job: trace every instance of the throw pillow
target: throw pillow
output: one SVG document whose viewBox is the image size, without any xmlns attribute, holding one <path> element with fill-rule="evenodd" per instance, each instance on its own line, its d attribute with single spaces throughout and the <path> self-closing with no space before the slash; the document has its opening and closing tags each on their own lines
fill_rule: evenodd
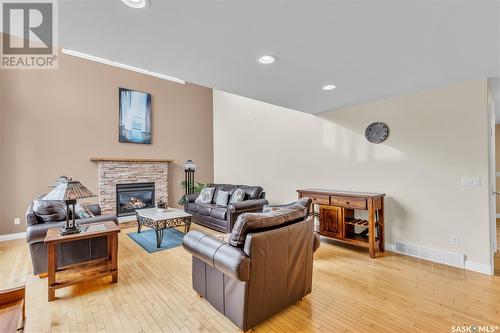
<svg viewBox="0 0 500 333">
<path fill-rule="evenodd" d="M 233 193 L 230 200 L 230 203 L 235 203 L 243 201 L 245 197 L 245 191 L 239 188 L 238 187 Z"/>
<path fill-rule="evenodd" d="M 75 206 L 75 211 L 76 217 L 81 218 L 79 219 L 94 217 L 94 215 L 91 211 L 85 204 L 81 203 L 77 203 Z"/>
<path fill-rule="evenodd" d="M 199 204 L 201 203 L 206 204 L 207 204 L 211 203 L 215 190 L 215 188 L 211 187 L 213 188 L 204 188 L 200 193 L 196 199 L 195 202 Z"/>
<path fill-rule="evenodd" d="M 219 191 L 218 194 L 216 201 L 216 204 L 220 206 L 227 206 L 229 198 L 229 192 L 225 191 Z"/>
<path fill-rule="evenodd" d="M 35 200 L 33 204 L 33 212 L 41 221 L 46 222 L 62 221 L 66 219 L 66 207 L 64 203 L 55 201 L 51 201 Z"/>
</svg>

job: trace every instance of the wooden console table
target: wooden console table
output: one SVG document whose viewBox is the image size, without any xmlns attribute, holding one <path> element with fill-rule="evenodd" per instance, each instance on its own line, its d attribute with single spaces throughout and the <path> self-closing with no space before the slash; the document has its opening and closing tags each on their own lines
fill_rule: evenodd
<svg viewBox="0 0 500 333">
<path fill-rule="evenodd" d="M 112 276 L 112 283 L 118 282 L 118 233 L 121 231 L 114 221 L 107 221 L 93 223 L 81 226 L 83 230 L 79 234 L 64 235 L 60 235 L 59 228 L 49 228 L 44 241 L 48 248 L 48 300 L 49 302 L 55 299 L 55 290 L 66 287 L 89 280 L 93 280 L 108 276 Z M 62 243 L 85 239 L 97 238 L 97 237 L 107 236 L 108 256 L 102 259 L 93 260 L 72 265 L 60 268 L 57 267 L 57 245 Z"/>
<path fill-rule="evenodd" d="M 310 211 L 310 215 L 319 219 L 319 228 L 318 233 L 323 236 L 330 237 L 345 242 L 367 247 L 371 258 L 375 257 L 377 245 L 382 253 L 384 250 L 384 200 L 385 194 L 313 189 L 297 189 L 299 198 L 308 197 L 312 198 L 312 206 Z M 354 210 L 363 210 L 368 211 L 368 220 L 354 218 Z M 319 205 L 319 213 L 315 212 L 314 205 Z"/>
</svg>

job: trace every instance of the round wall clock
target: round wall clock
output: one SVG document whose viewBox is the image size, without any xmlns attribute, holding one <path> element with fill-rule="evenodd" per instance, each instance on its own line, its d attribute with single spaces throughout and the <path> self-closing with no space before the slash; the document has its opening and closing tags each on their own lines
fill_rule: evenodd
<svg viewBox="0 0 500 333">
<path fill-rule="evenodd" d="M 387 138 L 389 134 L 389 128 L 386 123 L 380 122 L 376 122 L 371 124 L 366 128 L 365 132 L 365 136 L 368 141 L 372 143 L 378 144 L 384 142 Z"/>
</svg>

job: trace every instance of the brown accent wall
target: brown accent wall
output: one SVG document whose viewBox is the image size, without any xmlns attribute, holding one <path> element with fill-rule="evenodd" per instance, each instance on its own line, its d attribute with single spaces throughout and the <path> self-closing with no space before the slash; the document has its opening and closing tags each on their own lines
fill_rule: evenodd
<svg viewBox="0 0 500 333">
<path fill-rule="evenodd" d="M 208 182 L 213 180 L 212 89 L 192 84 L 184 85 L 60 54 L 59 70 L 0 70 L 0 114 L 1 120 L 0 189 L 0 234 L 25 231 L 24 216 L 29 202 L 38 194 L 47 192 L 49 183 L 60 175 L 65 174 L 79 180 L 91 190 L 97 194 L 97 164 L 88 160 L 92 157 L 160 158 L 174 160 L 169 167 L 169 205 L 176 204 L 183 192 L 180 183 L 184 177 L 182 165 L 186 159 L 192 159 L 201 167 L 197 171 L 197 180 Z M 118 87 L 123 87 L 152 93 L 152 145 L 118 143 Z M 21 217 L 21 225 L 14 225 L 14 217 Z"/>
</svg>

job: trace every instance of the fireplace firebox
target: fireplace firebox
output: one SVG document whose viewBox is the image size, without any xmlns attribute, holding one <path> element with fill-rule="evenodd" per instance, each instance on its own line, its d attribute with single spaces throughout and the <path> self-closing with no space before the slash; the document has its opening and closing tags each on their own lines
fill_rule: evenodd
<svg viewBox="0 0 500 333">
<path fill-rule="evenodd" d="M 117 216 L 126 216 L 135 214 L 135 209 L 150 208 L 155 207 L 155 185 L 152 181 L 147 183 L 132 183 L 116 184 L 116 208 Z"/>
</svg>

